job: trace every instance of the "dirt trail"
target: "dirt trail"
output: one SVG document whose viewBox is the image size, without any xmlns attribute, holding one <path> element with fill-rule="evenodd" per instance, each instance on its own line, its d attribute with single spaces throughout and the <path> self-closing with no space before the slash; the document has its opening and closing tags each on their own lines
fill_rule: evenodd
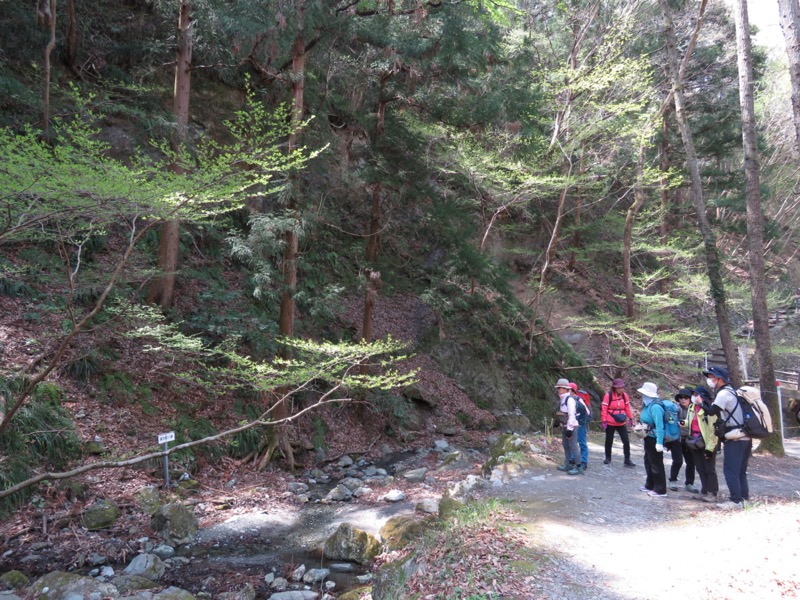
<svg viewBox="0 0 800 600">
<path fill-rule="evenodd" d="M 751 459 L 748 477 L 754 507 L 729 514 L 695 499 L 697 495 L 685 491 L 670 492 L 667 498 L 653 498 L 638 490 L 645 481 L 641 440 L 630 442 L 636 469 L 623 468 L 621 444 L 615 439 L 612 464 L 602 465 L 603 450 L 599 433 L 590 436 L 590 467 L 584 476 L 569 476 L 556 471 L 555 466 L 530 471 L 495 491 L 495 495 L 513 501 L 527 521 L 525 528 L 532 546 L 553 557 L 531 580 L 531 599 L 553 598 L 591 600 L 651 600 L 684 598 L 747 599 L 800 598 L 800 457 L 800 443 L 790 443 L 792 455 L 782 459 L 756 455 Z M 727 495 L 720 456 L 717 466 L 722 496 Z M 679 483 L 683 484 L 684 469 L 680 470 Z M 666 457 L 667 472 L 671 460 Z"/>
</svg>

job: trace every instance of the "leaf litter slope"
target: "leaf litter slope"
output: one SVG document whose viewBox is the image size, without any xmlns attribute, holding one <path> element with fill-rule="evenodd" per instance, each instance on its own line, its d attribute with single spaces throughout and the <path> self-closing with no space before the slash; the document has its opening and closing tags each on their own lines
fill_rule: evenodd
<svg viewBox="0 0 800 600">
<path fill-rule="evenodd" d="M 584 476 L 568 476 L 550 468 L 530 470 L 493 493 L 510 501 L 520 512 L 530 547 L 547 554 L 551 562 L 528 579 L 530 599 L 649 600 L 688 597 L 728 599 L 800 598 L 800 575 L 797 570 L 800 545 L 800 442 L 788 442 L 789 449 L 797 455 L 784 458 L 753 455 L 748 472 L 753 508 L 727 513 L 695 499 L 698 495 L 683 491 L 669 493 L 667 498 L 653 498 L 638 490 L 644 482 L 643 454 L 639 440 L 631 441 L 635 469 L 624 468 L 618 440 L 614 448 L 612 464 L 602 465 L 602 436 L 592 433 L 590 440 L 590 468 Z M 727 496 L 720 457 L 717 464 L 722 496 Z M 682 488 L 685 470 L 681 470 L 678 481 Z M 665 459 L 668 472 L 671 459 Z"/>
</svg>

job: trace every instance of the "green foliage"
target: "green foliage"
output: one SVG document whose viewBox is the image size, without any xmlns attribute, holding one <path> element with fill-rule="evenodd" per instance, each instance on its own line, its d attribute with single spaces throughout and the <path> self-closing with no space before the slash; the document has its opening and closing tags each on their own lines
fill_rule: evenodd
<svg viewBox="0 0 800 600">
<path fill-rule="evenodd" d="M 229 455 L 237 458 L 241 458 L 258 452 L 263 446 L 266 427 L 253 427 L 246 430 L 239 432 L 229 439 L 226 450 Z M 248 403 L 237 402 L 236 412 L 243 415 L 243 423 L 255 421 L 263 415 L 264 409 L 259 405 Z"/>
<path fill-rule="evenodd" d="M 98 376 L 102 370 L 102 366 L 95 352 L 91 351 L 87 353 L 74 358 L 68 361 L 62 368 L 62 372 L 67 375 L 78 381 L 88 381 Z"/>
<path fill-rule="evenodd" d="M 100 402 L 109 403 L 115 406 L 119 406 L 132 403 L 139 395 L 150 396 L 150 390 L 143 386 L 136 386 L 128 373 L 119 371 L 102 374 L 98 381 L 99 394 L 98 398 Z"/>
<path fill-rule="evenodd" d="M 179 414 L 179 416 L 171 422 L 170 427 L 176 434 L 176 444 L 202 439 L 218 433 L 212 424 L 206 417 L 193 417 L 186 414 Z M 187 470 L 192 471 L 191 465 L 196 461 L 197 457 L 196 453 L 211 457 L 219 458 L 223 453 L 222 447 L 218 444 L 206 444 L 182 450 L 174 453 L 175 459 L 183 464 Z"/>
<path fill-rule="evenodd" d="M 69 413 L 58 404 L 63 396 L 63 390 L 51 384 L 40 384 L 33 399 L 20 410 L 11 424 L 0 436 L 0 488 L 8 488 L 30 477 L 34 469 L 47 468 L 57 470 L 64 468 L 81 455 L 80 445 Z M 14 397 L 24 386 L 24 381 L 4 379 L 0 381 L 0 394 L 5 397 L 5 409 L 10 405 Z M 30 496 L 31 491 L 23 491 L 0 500 L 0 514 L 4 514 L 18 506 Z"/>
</svg>

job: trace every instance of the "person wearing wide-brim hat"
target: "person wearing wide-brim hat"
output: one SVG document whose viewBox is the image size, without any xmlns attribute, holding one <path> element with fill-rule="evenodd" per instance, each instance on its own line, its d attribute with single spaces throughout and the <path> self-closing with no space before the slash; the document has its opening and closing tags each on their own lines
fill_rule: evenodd
<svg viewBox="0 0 800 600">
<path fill-rule="evenodd" d="M 630 457 L 630 445 L 627 425 L 633 421 L 633 415 L 628 394 L 624 392 L 625 382 L 622 378 L 617 378 L 612 381 L 611 389 L 603 397 L 601 403 L 601 426 L 605 431 L 605 455 L 604 464 L 611 464 L 613 442 L 615 434 L 618 434 L 623 445 L 624 465 L 628 467 L 636 467 Z"/>
<path fill-rule="evenodd" d="M 708 416 L 704 410 L 711 406 L 711 394 L 705 386 L 697 386 L 692 391 L 691 403 L 688 410 L 687 419 L 689 426 L 689 434 L 686 443 L 692 454 L 701 485 L 700 492 L 700 499 L 705 502 L 716 503 L 719 489 L 718 477 L 715 464 L 719 441 L 714 431 L 714 425 L 718 418 L 717 416 Z"/>
<path fill-rule="evenodd" d="M 668 486 L 671 491 L 679 491 L 678 477 L 685 461 L 685 468 L 684 487 L 686 491 L 693 493 L 700 492 L 694 485 L 696 468 L 693 454 L 686 444 L 689 432 L 688 412 L 691 406 L 691 399 L 693 392 L 692 388 L 685 387 L 680 389 L 674 397 L 678 408 L 678 417 L 681 435 L 680 439 L 664 444 L 670 451 L 672 459 L 669 475 Z"/>
<path fill-rule="evenodd" d="M 716 505 L 720 508 L 727 510 L 743 508 L 749 501 L 749 487 L 747 477 L 747 469 L 752 450 L 752 439 L 745 435 L 741 429 L 741 425 L 744 421 L 743 411 L 732 387 L 730 372 L 725 367 L 713 366 L 703 371 L 709 388 L 715 391 L 714 403 L 704 411 L 708 416 L 718 416 L 725 424 L 726 433 L 724 439 L 719 441 L 723 444 L 723 472 L 730 496 L 729 501 Z"/>
<path fill-rule="evenodd" d="M 644 444 L 646 480 L 644 485 L 639 489 L 654 497 L 666 497 L 667 493 L 666 475 L 663 461 L 664 451 L 664 406 L 658 400 L 658 389 L 656 383 L 646 382 L 637 391 L 643 399 L 643 408 L 640 415 L 641 422 L 650 428 L 644 439 Z"/>
<path fill-rule="evenodd" d="M 558 380 L 555 386 L 554 386 L 559 397 L 559 413 L 563 415 L 563 422 L 561 423 L 562 437 L 562 445 L 564 450 L 565 456 L 564 464 L 558 467 L 558 471 L 563 471 L 570 475 L 578 475 L 583 471 L 574 464 L 570 464 L 570 460 L 580 456 L 577 432 L 579 425 L 576 414 L 576 399 L 571 393 L 570 382 L 563 378 Z"/>
</svg>

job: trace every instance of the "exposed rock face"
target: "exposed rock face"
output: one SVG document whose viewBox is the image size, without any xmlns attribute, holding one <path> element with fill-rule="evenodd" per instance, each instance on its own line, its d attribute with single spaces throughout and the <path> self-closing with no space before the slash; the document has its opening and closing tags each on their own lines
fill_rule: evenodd
<svg viewBox="0 0 800 600">
<path fill-rule="evenodd" d="M 375 537 L 364 531 L 353 527 L 348 523 L 342 523 L 334 534 L 327 539 L 324 546 L 324 551 L 327 558 L 333 560 L 345 560 L 364 564 L 370 561 L 381 552 L 381 544 Z"/>
</svg>

